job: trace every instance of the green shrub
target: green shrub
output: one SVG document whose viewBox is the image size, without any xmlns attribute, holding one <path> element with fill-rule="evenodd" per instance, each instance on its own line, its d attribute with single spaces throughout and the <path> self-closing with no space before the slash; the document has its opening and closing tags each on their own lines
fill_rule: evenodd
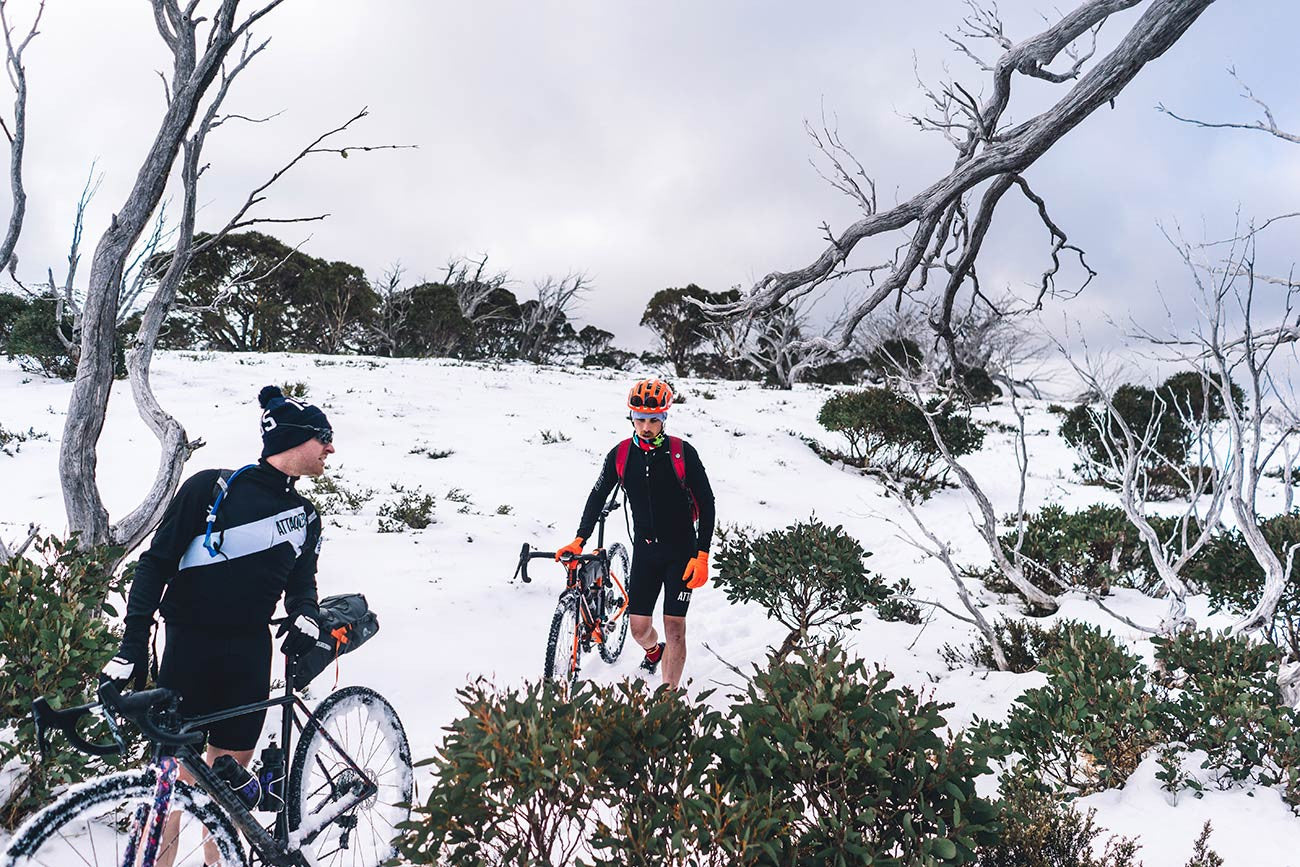
<svg viewBox="0 0 1300 867">
<path fill-rule="evenodd" d="M 976 867 L 1142 867 L 1136 856 L 1138 845 L 1134 840 L 1112 836 L 1105 844 L 1099 857 L 1095 852 L 1097 839 L 1104 831 L 1095 824 L 1095 810 L 1089 809 L 1086 814 L 1059 802 L 1054 795 L 1021 778 L 1013 778 L 1003 782 L 1004 797 L 999 801 L 1003 831 L 995 843 L 980 848 Z"/>
<path fill-rule="evenodd" d="M 1185 632 L 1173 638 L 1153 638 L 1161 685 L 1165 687 L 1163 716 L 1169 739 L 1177 744 L 1162 753 L 1160 778 L 1171 792 L 1185 787 L 1200 791 L 1205 783 L 1182 772 L 1179 748 L 1206 753 L 1199 769 L 1208 772 L 1209 783 L 1224 789 L 1248 780 L 1267 787 L 1287 782 L 1289 795 L 1294 798 L 1300 774 L 1300 714 L 1285 704 L 1277 682 L 1279 652 L 1274 645 L 1255 643 L 1246 638 L 1206 632 Z"/>
<path fill-rule="evenodd" d="M 366 487 L 350 487 L 341 476 L 325 475 L 312 478 L 310 491 L 305 493 L 321 515 L 355 514 L 374 497 L 376 490 Z"/>
<path fill-rule="evenodd" d="M 1234 529 L 1215 536 L 1198 554 L 1184 573 L 1186 580 L 1207 593 L 1213 612 L 1225 610 L 1239 617 L 1252 610 L 1260 597 L 1265 581 L 1263 572 L 1240 532 Z M 1300 657 L 1300 569 L 1296 569 L 1285 586 L 1272 622 L 1263 633 L 1269 641 L 1287 648 L 1293 658 Z M 1285 565 L 1287 548 L 1300 542 L 1300 510 L 1261 521 L 1260 528 L 1270 547 Z"/>
<path fill-rule="evenodd" d="M 1208 418 L 1213 421 L 1226 419 L 1226 409 L 1221 392 L 1211 383 L 1207 402 L 1206 397 L 1206 375 L 1193 369 L 1172 375 L 1161 384 L 1157 391 L 1170 407 L 1170 411 L 1186 413 L 1199 422 L 1208 405 Z M 1233 401 L 1239 411 L 1245 408 L 1245 395 L 1243 389 L 1234 382 L 1229 385 Z"/>
<path fill-rule="evenodd" d="M 951 380 L 957 392 L 969 403 L 979 405 L 986 404 L 1002 396 L 1002 390 L 993 380 L 989 372 L 985 368 L 962 365 L 957 368 L 955 377 L 948 368 L 943 371 L 941 376 L 944 381 Z"/>
<path fill-rule="evenodd" d="M 554 431 L 547 429 L 540 430 L 540 436 L 542 444 L 553 444 L 566 442 L 570 441 L 570 437 L 561 430 Z"/>
<path fill-rule="evenodd" d="M 993 629 L 1012 672 L 1023 673 L 1037 669 L 1042 658 L 1063 649 L 1077 630 L 1090 628 L 1078 621 L 1061 619 L 1047 629 L 1027 619 L 1002 618 L 993 624 Z M 964 651 L 946 644 L 941 651 L 941 655 L 951 671 L 964 665 L 992 671 L 997 669 L 991 643 L 982 635 Z"/>
<path fill-rule="evenodd" d="M 1111 398 L 1116 411 L 1129 427 L 1134 437 L 1140 439 L 1150 424 L 1156 425 L 1153 453 L 1147 455 L 1141 466 L 1142 471 L 1150 473 L 1165 466 L 1165 461 L 1179 467 L 1185 462 L 1193 442 L 1193 431 L 1156 391 L 1139 385 L 1126 384 L 1118 387 Z M 1065 415 L 1060 427 L 1060 433 L 1086 460 L 1075 467 L 1088 479 L 1112 484 L 1116 482 L 1105 470 L 1096 468 L 1090 461 L 1097 461 L 1104 467 L 1108 462 L 1107 450 L 1099 428 L 1105 430 L 1113 442 L 1124 442 L 1120 426 L 1102 407 L 1094 408 L 1085 403 L 1071 408 Z"/>
<path fill-rule="evenodd" d="M 70 381 L 76 375 L 77 359 L 59 338 L 60 334 L 72 344 L 75 352 L 79 347 L 80 335 L 73 333 L 72 322 L 65 311 L 63 322 L 56 323 L 58 298 L 48 295 L 31 300 L 23 310 L 17 312 L 8 328 L 5 351 L 9 358 L 18 360 L 20 367 L 27 372 Z M 114 359 L 114 378 L 126 377 L 125 347 L 139 326 L 139 314 L 119 325 L 116 331 Z"/>
<path fill-rule="evenodd" d="M 643 864 L 701 867 L 801 864 L 959 865 L 972 863 L 976 847 L 992 842 L 997 832 L 995 804 L 976 795 L 975 780 L 1006 752 L 989 728 L 945 739 L 944 706 L 889 686 L 888 672 L 871 673 L 834 646 L 758 673 L 724 713 L 666 687 L 650 694 L 631 682 L 602 686 L 582 682 L 570 692 L 542 683 L 498 690 L 478 681 L 458 693 L 466 714 L 452 724 L 432 764 L 432 783 L 399 842 L 402 854 L 409 862 L 458 865 Z"/>
<path fill-rule="evenodd" d="M 304 400 L 308 397 L 309 391 L 309 386 L 304 382 L 298 380 L 293 382 L 286 382 L 282 384 L 281 389 L 286 398 L 300 400 Z"/>
<path fill-rule="evenodd" d="M 777 850 L 764 864 L 969 864 L 974 860 L 976 847 L 993 841 L 998 831 L 995 806 L 975 792 L 975 778 L 990 772 L 990 761 L 1006 755 L 1001 740 L 985 727 L 945 740 L 943 711 L 950 706 L 922 699 L 910 690 L 888 688 L 892 675 L 885 671 L 868 672 L 862 661 L 849 661 L 838 646 L 832 645 L 756 674 L 730 712 L 735 725 L 726 730 L 717 748 L 720 787 L 765 815 L 783 816 L 782 832 L 770 841 Z"/>
<path fill-rule="evenodd" d="M 1083 625 L 1073 628 L 1063 645 L 1043 658 L 1039 668 L 1048 675 L 1048 685 L 1028 690 L 1016 700 L 1003 730 L 1012 749 L 1020 755 L 1016 771 L 1044 782 L 1052 790 L 1071 795 L 1087 794 L 1120 784 L 1134 771 L 1147 750 L 1159 743 L 1162 729 L 1159 704 L 1147 689 L 1146 671 L 1138 659 L 1120 647 L 1111 637 L 1095 627 Z"/>
<path fill-rule="evenodd" d="M 915 592 L 914 587 L 908 579 L 902 578 L 891 587 L 889 597 L 873 604 L 881 620 L 888 622 L 903 622 L 913 624 L 919 624 L 922 620 L 920 607 L 906 598 L 913 596 Z"/>
<path fill-rule="evenodd" d="M 40 433 L 31 428 L 26 431 L 16 430 L 11 432 L 0 425 L 0 453 L 13 457 L 20 451 L 23 443 L 35 440 L 48 440 L 50 436 L 46 433 Z"/>
<path fill-rule="evenodd" d="M 57 735 L 51 740 L 51 753 L 41 762 L 30 712 L 33 699 L 44 696 L 57 708 L 87 703 L 93 695 L 100 669 L 116 652 L 120 638 L 107 619 L 118 615 L 103 599 L 123 593 L 128 579 L 107 572 L 104 564 L 118 560 L 120 549 L 79 552 L 74 542 L 49 537 L 36 540 L 34 547 L 43 564 L 21 556 L 0 567 L 0 654 L 4 675 L 0 680 L 0 767 L 15 760 L 24 767 L 8 801 L 0 801 L 0 826 L 13 828 L 27 812 L 47 804 L 54 789 L 103 771 L 96 759 L 76 751 Z M 108 741 L 105 731 L 93 729 L 83 732 L 100 741 Z"/>
<path fill-rule="evenodd" d="M 833 456 L 858 467 L 881 470 L 904 480 L 915 482 L 922 493 L 932 490 L 946 475 L 946 467 L 940 467 L 942 458 L 922 410 L 893 390 L 886 388 L 869 388 L 859 391 L 839 393 L 828 399 L 819 412 L 818 422 L 829 431 L 843 434 L 850 452 Z M 982 429 L 950 404 L 941 405 L 937 398 L 926 403 L 926 412 L 936 413 L 935 424 L 949 450 L 956 457 L 971 453 L 982 445 L 984 434 Z"/>
<path fill-rule="evenodd" d="M 16 320 L 28 308 L 28 301 L 22 297 L 0 290 L 0 352 L 8 353 L 8 346 L 9 336 Z"/>
<path fill-rule="evenodd" d="M 435 496 L 425 493 L 418 486 L 410 490 L 394 482 L 391 487 L 397 497 L 383 504 L 379 511 L 378 531 L 382 533 L 403 532 L 407 529 L 423 530 L 435 522 L 434 513 L 436 502 Z"/>
<path fill-rule="evenodd" d="M 571 695 L 539 683 L 520 690 L 493 691 L 481 680 L 457 691 L 467 715 L 452 724 L 437 756 L 419 764 L 433 766 L 434 780 L 425 804 L 414 805 L 411 826 L 401 840 L 401 852 L 410 863 L 466 865 L 492 864 L 547 865 L 571 862 L 597 817 L 596 783 L 605 766 L 597 757 L 588 755 L 582 736 L 588 729 L 585 716 L 601 708 L 594 689 L 579 688 Z"/>
<path fill-rule="evenodd" d="M 839 526 L 829 527 L 815 518 L 756 536 L 743 527 L 720 535 L 721 548 L 715 558 L 717 583 L 732 603 L 755 602 L 790 631 L 776 655 L 781 659 L 798 646 L 810 647 L 821 629 L 833 634 L 859 625 L 857 615 L 868 606 L 880 603 L 893 595 L 881 577 L 868 571 L 863 562 L 870 554 Z"/>
<path fill-rule="evenodd" d="M 1025 577 L 1047 592 L 1057 594 L 1063 589 L 1051 576 L 1055 575 L 1068 585 L 1108 593 L 1112 586 L 1126 586 L 1149 590 L 1160 583 L 1146 545 L 1120 508 L 1097 504 L 1070 513 L 1058 504 L 1049 504 L 1027 518 L 1020 550 Z M 994 592 L 1011 593 L 1017 592 L 995 566 L 976 573 Z M 1162 540 L 1175 532 L 1175 519 L 1151 517 L 1150 521 Z M 1010 553 L 1016 545 L 1017 534 L 1013 529 L 1000 537 L 1004 549 Z"/>
</svg>

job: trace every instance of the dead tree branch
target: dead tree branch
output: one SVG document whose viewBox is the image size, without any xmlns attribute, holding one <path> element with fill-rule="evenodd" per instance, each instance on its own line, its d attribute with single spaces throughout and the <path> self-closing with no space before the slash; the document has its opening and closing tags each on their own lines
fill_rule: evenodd
<svg viewBox="0 0 1300 867">
<path fill-rule="evenodd" d="M 1282 130 L 1277 124 L 1270 106 L 1256 96 L 1252 90 L 1238 75 L 1234 67 L 1229 67 L 1228 72 L 1241 88 L 1241 97 L 1255 104 L 1262 113 L 1264 119 L 1251 122 L 1211 122 L 1182 116 L 1170 110 L 1161 103 L 1157 105 L 1157 110 L 1178 121 L 1205 128 L 1224 128 L 1260 131 L 1294 144 L 1300 144 L 1300 135 Z"/>
<path fill-rule="evenodd" d="M 953 84 L 931 94 L 936 113 L 920 125 L 942 131 L 957 148 L 957 162 L 948 174 L 900 204 L 884 210 L 873 210 L 830 240 L 822 255 L 803 269 L 767 274 L 739 302 L 718 307 L 719 314 L 750 315 L 787 303 L 849 268 L 850 255 L 862 241 L 900 231 L 911 231 L 905 252 L 881 280 L 862 292 L 842 326 L 835 349 L 847 347 L 861 322 L 892 294 L 923 288 L 927 273 L 943 251 L 956 245 L 970 255 L 959 256 L 950 273 L 950 284 L 959 272 L 970 277 L 981 240 L 957 213 L 966 211 L 965 198 L 983 185 L 990 185 L 985 194 L 989 216 L 1009 182 L 1022 177 L 1038 158 L 1096 110 L 1111 103 L 1144 67 L 1175 44 L 1213 0 L 1153 0 L 1116 46 L 1084 71 L 1095 54 L 1092 49 L 1075 50 L 1076 40 L 1095 37 L 1096 30 L 1113 15 L 1142 4 L 1144 0 L 1088 0 L 1037 35 L 1015 44 L 1003 34 L 994 9 L 973 6 L 974 14 L 965 21 L 967 38 L 989 39 L 1004 51 L 996 62 L 980 64 L 993 77 L 987 98 L 980 100 L 967 88 Z M 1012 127 L 1003 128 L 1016 74 L 1052 82 L 1073 82 L 1073 86 L 1053 106 Z M 1077 252 L 1026 183 L 1020 188 L 1037 208 L 1050 233 L 1052 263 L 1043 276 L 1040 292 L 1051 291 L 1059 269 L 1061 251 Z M 821 134 L 819 149 L 833 156 L 834 186 L 866 205 L 866 189 L 836 147 L 838 139 Z M 1062 55 L 1072 62 L 1063 72 L 1050 67 Z"/>
</svg>

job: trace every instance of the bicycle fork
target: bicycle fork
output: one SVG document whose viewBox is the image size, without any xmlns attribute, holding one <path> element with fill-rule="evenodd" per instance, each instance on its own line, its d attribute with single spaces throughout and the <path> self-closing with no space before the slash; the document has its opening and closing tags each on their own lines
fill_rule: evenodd
<svg viewBox="0 0 1300 867">
<path fill-rule="evenodd" d="M 169 810 L 170 802 L 180 763 L 173 757 L 164 757 L 158 764 L 158 775 L 153 803 L 145 803 L 138 807 L 132 822 L 132 831 L 120 867 L 135 867 L 139 843 L 149 829 L 140 867 L 154 867 Z"/>
</svg>

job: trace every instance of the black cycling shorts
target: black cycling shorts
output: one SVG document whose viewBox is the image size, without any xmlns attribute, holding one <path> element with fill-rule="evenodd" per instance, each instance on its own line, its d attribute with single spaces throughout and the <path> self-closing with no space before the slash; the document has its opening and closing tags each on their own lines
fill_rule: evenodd
<svg viewBox="0 0 1300 867">
<path fill-rule="evenodd" d="M 272 642 L 269 627 L 236 631 L 218 630 L 181 624 L 166 624 L 166 644 L 161 659 L 158 684 L 181 693 L 180 714 L 185 717 L 199 716 L 266 700 L 270 692 Z M 235 751 L 254 750 L 260 736 L 266 712 L 262 710 L 211 723 L 203 727 L 207 733 L 209 746 Z"/>
<path fill-rule="evenodd" d="M 689 607 L 692 591 L 686 588 L 682 575 L 695 552 L 657 542 L 649 542 L 642 540 L 634 545 L 628 588 L 630 615 L 652 616 L 662 587 L 665 594 L 663 612 L 667 616 L 685 617 Z"/>
</svg>

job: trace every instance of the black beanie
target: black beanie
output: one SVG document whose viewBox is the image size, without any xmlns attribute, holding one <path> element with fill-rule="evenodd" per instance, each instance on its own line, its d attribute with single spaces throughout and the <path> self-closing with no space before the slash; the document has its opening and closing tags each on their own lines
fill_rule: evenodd
<svg viewBox="0 0 1300 867">
<path fill-rule="evenodd" d="M 258 395 L 259 402 L 263 409 L 261 420 L 263 447 L 261 457 L 265 458 L 291 449 L 315 437 L 315 429 L 332 429 L 325 415 L 318 407 L 290 398 L 286 398 L 279 387 L 271 385 L 263 388 Z"/>
</svg>

